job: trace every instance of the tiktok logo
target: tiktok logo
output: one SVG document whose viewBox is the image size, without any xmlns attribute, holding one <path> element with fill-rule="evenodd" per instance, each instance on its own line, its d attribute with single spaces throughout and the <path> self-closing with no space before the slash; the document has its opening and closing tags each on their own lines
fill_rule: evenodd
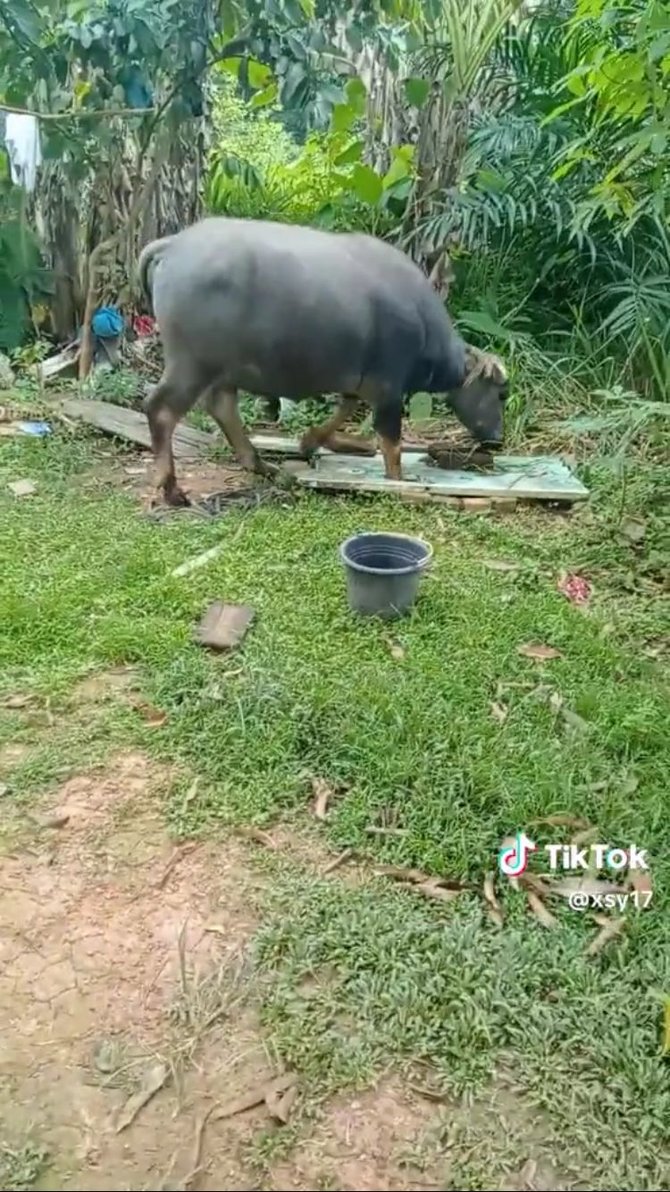
<svg viewBox="0 0 670 1192">
<path fill-rule="evenodd" d="M 527 869 L 529 854 L 537 850 L 537 845 L 522 832 L 518 832 L 512 843 L 506 842 L 501 848 L 499 854 L 499 866 L 501 873 L 508 877 L 519 877 Z"/>
</svg>

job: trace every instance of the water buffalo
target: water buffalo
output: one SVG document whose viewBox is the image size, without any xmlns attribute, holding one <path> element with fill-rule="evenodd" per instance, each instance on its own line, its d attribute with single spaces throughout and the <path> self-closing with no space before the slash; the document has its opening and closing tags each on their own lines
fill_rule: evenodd
<svg viewBox="0 0 670 1192">
<path fill-rule="evenodd" d="M 169 504 L 189 503 L 176 481 L 171 439 L 177 422 L 199 399 L 224 432 L 242 466 L 264 475 L 270 470 L 250 442 L 236 406 L 240 388 L 258 397 L 298 400 L 330 393 L 342 394 L 331 418 L 308 431 L 302 442 L 305 453 L 331 441 L 361 399 L 371 406 L 388 478 L 400 479 L 403 398 L 416 392 L 444 393 L 456 416 L 479 442 L 501 445 L 506 378 L 499 362 L 466 347 L 427 278 L 406 255 L 384 242 L 359 233 L 339 233 L 262 221 L 210 217 L 176 234 L 148 244 L 139 257 L 139 274 L 145 294 L 151 300 L 164 347 L 164 375 L 145 403 L 158 470 L 157 482 Z"/>
</svg>

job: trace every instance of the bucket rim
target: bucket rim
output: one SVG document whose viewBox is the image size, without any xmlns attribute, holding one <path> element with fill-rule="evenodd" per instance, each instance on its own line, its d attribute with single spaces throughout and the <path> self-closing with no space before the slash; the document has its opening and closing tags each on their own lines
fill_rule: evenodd
<svg viewBox="0 0 670 1192">
<path fill-rule="evenodd" d="M 383 576 L 400 576 L 412 574 L 425 569 L 431 561 L 434 553 L 432 545 L 423 539 L 412 535 L 389 531 L 363 531 L 353 535 L 340 544 L 339 551 L 341 560 L 346 567 L 361 573 Z M 353 560 L 347 556 L 347 548 L 354 542 L 363 537 L 374 539 L 385 538 L 392 538 L 398 541 L 409 542 L 419 545 L 424 549 L 425 553 L 424 557 L 406 566 L 391 569 L 373 567 Z"/>
</svg>

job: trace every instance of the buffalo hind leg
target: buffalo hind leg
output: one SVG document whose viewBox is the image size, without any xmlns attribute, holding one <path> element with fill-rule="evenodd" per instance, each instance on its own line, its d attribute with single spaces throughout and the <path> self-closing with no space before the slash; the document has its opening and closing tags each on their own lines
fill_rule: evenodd
<svg viewBox="0 0 670 1192">
<path fill-rule="evenodd" d="M 144 409 L 150 428 L 152 447 L 156 468 L 156 487 L 162 490 L 166 503 L 172 506 L 188 506 L 191 502 L 176 481 L 174 458 L 172 443 L 174 431 L 181 418 L 196 402 L 199 390 L 195 385 L 187 386 L 179 385 L 169 373 L 164 373 L 162 378 L 145 400 Z"/>
<path fill-rule="evenodd" d="M 339 433 L 341 427 L 355 412 L 359 404 L 358 398 L 350 395 L 343 395 L 330 418 L 323 423 L 311 428 L 302 437 L 300 443 L 301 452 L 309 457 L 320 446 L 325 445 L 334 451 L 345 452 L 350 451 L 361 454 L 374 454 L 374 450 L 369 442 L 361 436 L 356 436 Z"/>
<path fill-rule="evenodd" d="M 247 470 L 260 475 L 270 476 L 276 474 L 277 468 L 265 462 L 252 444 L 240 416 L 236 392 L 212 388 L 203 396 L 203 404 L 208 412 L 221 428 L 241 466 Z"/>
<path fill-rule="evenodd" d="M 393 399 L 387 397 L 381 404 L 375 404 L 373 425 L 378 437 L 380 446 L 384 460 L 386 479 L 402 480 L 401 468 L 402 404 L 401 398 Z"/>
</svg>

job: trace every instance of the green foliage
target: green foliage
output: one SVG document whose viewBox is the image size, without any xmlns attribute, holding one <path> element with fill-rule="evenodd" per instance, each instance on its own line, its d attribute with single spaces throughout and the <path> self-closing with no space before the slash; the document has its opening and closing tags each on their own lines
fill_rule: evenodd
<svg viewBox="0 0 670 1192">
<path fill-rule="evenodd" d="M 571 21 L 570 35 L 580 48 L 579 60 L 563 78 L 565 99 L 553 116 L 578 110 L 585 125 L 567 147 L 559 169 L 563 174 L 588 161 L 598 175 L 584 202 L 584 219 L 603 209 L 612 218 L 624 218 L 629 225 L 651 213 L 668 222 L 668 150 L 670 131 L 670 7 L 662 0 L 631 0 L 624 6 L 605 0 L 579 0 Z"/>
<path fill-rule="evenodd" d="M 365 146 L 354 130 L 365 107 L 366 91 L 360 79 L 350 80 L 345 90 L 348 102 L 333 107 L 330 131 L 310 134 L 302 147 L 297 145 L 277 121 L 277 107 L 254 111 L 227 76 L 219 82 L 215 103 L 216 146 L 212 154 L 205 201 L 211 211 L 250 217 L 279 219 L 288 222 L 315 222 L 327 227 L 358 227 L 379 232 L 390 231 L 394 218 L 393 201 L 403 197 L 403 186 L 412 178 L 412 146 L 403 146 L 393 152 L 389 170 L 382 176 L 362 161 Z"/>
<path fill-rule="evenodd" d="M 12 351 L 19 346 L 31 324 L 30 307 L 51 292 L 51 277 L 43 265 L 38 241 L 27 225 L 24 213 L 24 202 L 23 193 L 6 179 L 0 178 L 0 350 Z"/>
</svg>

